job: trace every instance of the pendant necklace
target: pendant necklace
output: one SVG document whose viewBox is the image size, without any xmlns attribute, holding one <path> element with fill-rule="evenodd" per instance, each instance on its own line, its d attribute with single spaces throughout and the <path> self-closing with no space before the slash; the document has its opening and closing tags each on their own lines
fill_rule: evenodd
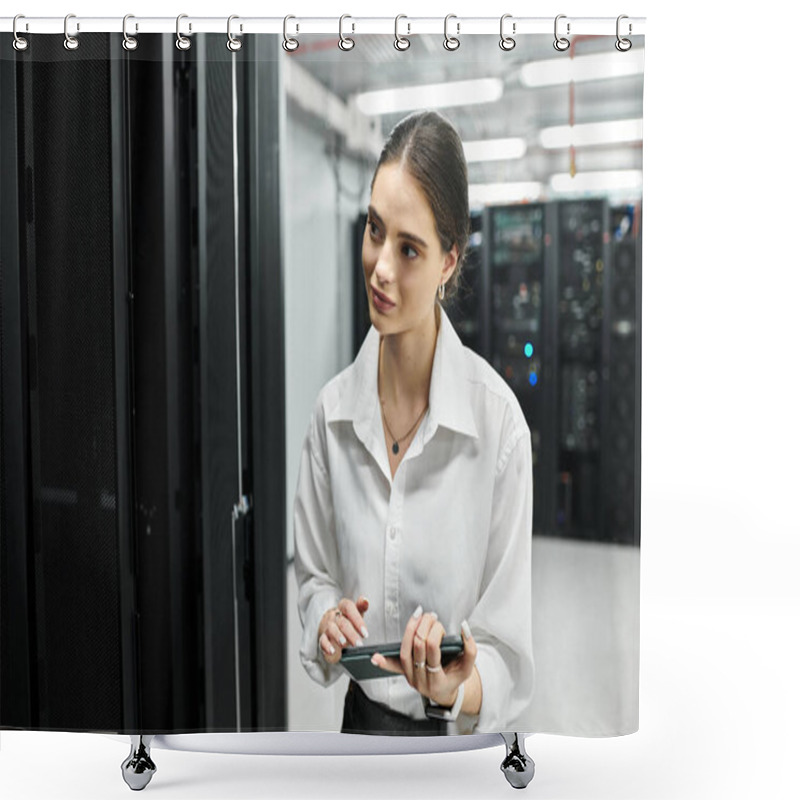
<svg viewBox="0 0 800 800">
<path fill-rule="evenodd" d="M 379 396 L 383 421 L 392 440 L 392 451 L 395 456 L 399 453 L 399 443 L 407 439 L 420 421 L 428 408 L 427 403 L 417 419 L 406 434 L 398 439 L 391 430 L 385 415 L 384 402 Z M 383 342 L 381 341 L 379 352 L 379 363 Z"/>
<path fill-rule="evenodd" d="M 386 419 L 384 411 L 384 401 L 381 400 L 381 408 L 383 420 L 391 439 L 393 440 L 392 451 L 396 456 L 399 451 L 399 443 L 405 440 L 410 435 L 422 418 L 426 411 L 428 406 L 424 407 L 422 412 L 407 433 L 403 437 L 397 438 L 395 437 L 390 428 Z"/>
</svg>

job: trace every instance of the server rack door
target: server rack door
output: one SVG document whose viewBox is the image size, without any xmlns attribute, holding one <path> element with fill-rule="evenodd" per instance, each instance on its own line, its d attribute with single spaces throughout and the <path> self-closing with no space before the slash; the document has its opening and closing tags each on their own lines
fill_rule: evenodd
<svg viewBox="0 0 800 800">
<path fill-rule="evenodd" d="M 544 204 L 534 203 L 492 207 L 488 209 L 483 245 L 487 250 L 489 292 L 484 299 L 490 310 L 490 362 L 515 392 L 531 432 L 534 484 L 534 532 L 547 532 L 550 527 L 552 500 L 550 425 L 553 388 L 548 315 L 544 299 L 547 286 L 546 231 L 547 209 Z"/>
<path fill-rule="evenodd" d="M 119 381 L 126 367 L 126 320 L 122 318 L 127 277 L 124 256 L 114 245 L 118 222 L 117 189 L 108 178 L 119 154 L 112 146 L 114 97 L 109 35 L 86 35 L 77 60 L 53 37 L 42 37 L 38 61 L 17 60 L 16 86 L 6 85 L 15 101 L 19 134 L 17 150 L 20 202 L 15 210 L 20 234 L 18 262 L 3 265 L 18 272 L 20 282 L 3 280 L 3 307 L 19 309 L 18 319 L 4 312 L 4 351 L 8 323 L 14 323 L 22 369 L 4 361 L 4 416 L 25 431 L 28 454 L 20 460 L 15 436 L 3 440 L 4 462 L 9 453 L 24 470 L 26 510 L 12 521 L 6 513 L 2 532 L 6 553 L 25 563 L 27 582 L 18 579 L 8 590 L 21 593 L 7 602 L 27 604 L 28 681 L 17 673 L 3 673 L 3 694 L 30 689 L 26 727 L 119 730 L 135 722 L 131 685 L 136 682 L 130 649 L 132 636 L 131 597 L 122 587 L 121 576 L 129 572 L 131 543 L 127 421 L 117 402 L 127 387 Z M 61 134 L 54 140 L 48 133 L 55 127 Z"/>
</svg>

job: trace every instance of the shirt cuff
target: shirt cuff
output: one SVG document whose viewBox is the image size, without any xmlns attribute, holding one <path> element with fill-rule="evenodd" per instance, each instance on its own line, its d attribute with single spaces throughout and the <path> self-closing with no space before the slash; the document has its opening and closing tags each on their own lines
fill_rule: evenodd
<svg viewBox="0 0 800 800">
<path fill-rule="evenodd" d="M 482 693 L 481 706 L 473 733 L 499 733 L 508 731 L 509 719 L 509 703 L 513 689 L 509 671 L 499 653 L 494 647 L 479 642 L 475 665 L 480 676 Z"/>
<path fill-rule="evenodd" d="M 338 598 L 334 591 L 319 590 L 314 596 L 309 603 L 306 610 L 305 619 L 301 619 L 303 630 L 299 655 L 303 666 L 312 679 L 323 686 L 328 686 L 335 682 L 345 671 L 340 662 L 329 664 L 324 658 L 319 646 L 319 638 L 317 634 L 319 623 L 325 611 L 338 605 Z"/>
</svg>

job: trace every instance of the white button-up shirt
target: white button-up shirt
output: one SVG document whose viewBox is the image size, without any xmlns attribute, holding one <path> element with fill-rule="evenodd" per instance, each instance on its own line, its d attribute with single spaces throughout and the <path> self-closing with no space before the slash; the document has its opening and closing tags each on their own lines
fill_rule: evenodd
<svg viewBox="0 0 800 800">
<path fill-rule="evenodd" d="M 509 386 L 485 360 L 463 345 L 447 316 L 442 310 L 432 370 L 428 411 L 392 479 L 384 435 L 378 392 L 379 332 L 372 326 L 354 362 L 325 385 L 318 396 L 302 450 L 294 509 L 295 568 L 298 585 L 298 609 L 303 630 L 299 657 L 311 678 L 327 687 L 346 672 L 340 664 L 328 665 L 318 646 L 318 627 L 324 612 L 344 598 L 368 597 L 370 605 L 364 616 L 369 635 L 364 644 L 400 641 L 409 618 L 420 603 L 424 612 L 436 612 L 447 634 L 460 634 L 462 620 L 467 620 L 477 646 L 476 666 L 482 683 L 482 704 L 478 717 L 462 713 L 456 725 L 458 732 L 504 732 L 532 700 L 534 677 L 531 628 L 531 555 L 533 487 L 531 435 L 518 402 Z M 425 719 L 422 696 L 400 675 L 360 682 L 368 697 L 413 718 Z"/>
</svg>

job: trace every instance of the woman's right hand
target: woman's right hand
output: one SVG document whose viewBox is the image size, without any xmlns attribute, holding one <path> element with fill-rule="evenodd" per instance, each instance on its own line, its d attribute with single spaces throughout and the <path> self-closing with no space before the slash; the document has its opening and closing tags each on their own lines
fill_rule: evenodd
<svg viewBox="0 0 800 800">
<path fill-rule="evenodd" d="M 369 606 L 369 602 L 366 597 L 362 596 L 355 602 L 348 598 L 343 598 L 339 601 L 338 606 L 325 612 L 318 627 L 319 647 L 326 661 L 332 664 L 340 661 L 342 649 L 351 646 L 363 646 L 362 637 L 366 638 L 368 634 L 363 617 Z"/>
</svg>

